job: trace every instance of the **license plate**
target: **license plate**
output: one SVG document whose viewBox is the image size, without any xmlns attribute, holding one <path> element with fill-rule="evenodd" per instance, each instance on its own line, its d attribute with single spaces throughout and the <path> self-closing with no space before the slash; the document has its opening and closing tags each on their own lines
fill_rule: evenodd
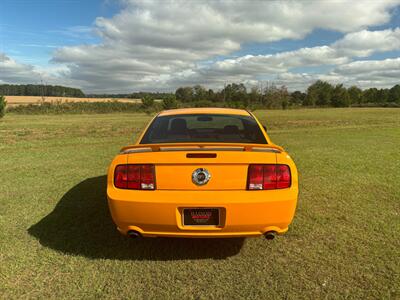
<svg viewBox="0 0 400 300">
<path fill-rule="evenodd" d="M 219 225 L 219 209 L 217 208 L 197 208 L 191 209 L 193 208 L 183 209 L 183 225 Z"/>
</svg>

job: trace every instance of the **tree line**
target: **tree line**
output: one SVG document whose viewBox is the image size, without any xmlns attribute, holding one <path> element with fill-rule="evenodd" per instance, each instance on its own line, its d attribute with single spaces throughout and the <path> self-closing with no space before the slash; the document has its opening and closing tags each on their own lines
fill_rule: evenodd
<svg viewBox="0 0 400 300">
<path fill-rule="evenodd" d="M 246 107 L 285 108 L 292 106 L 347 107 L 350 106 L 362 106 L 366 104 L 379 106 L 392 103 L 396 105 L 400 105 L 400 85 L 398 84 L 389 89 L 383 89 L 371 88 L 363 90 L 356 86 L 352 86 L 347 88 L 342 84 L 333 85 L 324 81 L 318 80 L 307 88 L 306 92 L 299 91 L 289 92 L 286 86 L 281 86 L 269 85 L 263 88 L 259 87 L 253 87 L 248 90 L 244 84 L 231 83 L 227 85 L 222 89 L 216 92 L 211 89 L 207 89 L 200 85 L 196 85 L 191 87 L 179 87 L 175 93 L 176 100 L 186 104 L 203 102 L 211 104 L 216 103 L 222 103 L 226 106 L 235 107 Z"/>
<path fill-rule="evenodd" d="M 66 97 L 85 97 L 85 95 L 80 89 L 62 86 L 28 84 L 24 85 L 4 84 L 0 84 L 0 95 L 21 96 L 40 96 L 47 97 L 45 96 Z"/>
<path fill-rule="evenodd" d="M 144 107 L 149 108 L 154 105 L 154 99 L 161 99 L 165 108 L 175 107 L 180 103 L 184 106 L 213 106 L 267 108 L 283 108 L 304 106 L 309 107 L 317 106 L 322 107 L 372 106 L 400 106 L 400 84 L 385 89 L 371 88 L 363 90 L 356 86 L 346 87 L 342 84 L 333 85 L 324 81 L 318 80 L 309 86 L 305 92 L 299 91 L 289 92 L 286 86 L 277 86 L 273 84 L 262 87 L 258 86 L 249 88 L 241 83 L 232 83 L 219 90 L 208 89 L 200 85 L 180 87 L 174 93 L 156 92 L 136 92 L 128 94 L 94 94 L 86 96 L 80 89 L 61 86 L 27 84 L 27 85 L 0 84 L 0 95 L 41 96 L 71 97 L 116 98 L 144 99 Z"/>
<path fill-rule="evenodd" d="M 135 92 L 127 94 L 125 93 L 111 94 L 87 94 L 86 97 L 89 98 L 106 98 L 119 99 L 123 98 L 132 99 L 143 99 L 143 97 L 149 97 L 149 96 L 154 99 L 164 100 L 165 98 L 169 97 L 174 93 L 158 92 Z"/>
</svg>

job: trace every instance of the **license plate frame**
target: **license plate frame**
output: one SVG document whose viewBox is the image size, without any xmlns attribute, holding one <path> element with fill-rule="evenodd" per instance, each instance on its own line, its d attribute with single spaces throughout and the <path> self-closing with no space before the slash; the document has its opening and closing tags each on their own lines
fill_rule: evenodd
<svg viewBox="0 0 400 300">
<path fill-rule="evenodd" d="M 193 226 L 198 227 L 202 226 L 215 227 L 221 225 L 221 213 L 220 208 L 210 207 L 194 207 L 192 208 L 183 208 L 182 213 L 182 222 L 183 226 Z"/>
</svg>

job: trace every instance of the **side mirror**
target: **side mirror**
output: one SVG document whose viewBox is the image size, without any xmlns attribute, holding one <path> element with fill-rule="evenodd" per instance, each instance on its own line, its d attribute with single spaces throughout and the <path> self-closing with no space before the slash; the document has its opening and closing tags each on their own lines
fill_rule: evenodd
<svg viewBox="0 0 400 300">
<path fill-rule="evenodd" d="M 264 125 L 262 125 L 262 126 L 267 133 L 267 127 Z"/>
</svg>

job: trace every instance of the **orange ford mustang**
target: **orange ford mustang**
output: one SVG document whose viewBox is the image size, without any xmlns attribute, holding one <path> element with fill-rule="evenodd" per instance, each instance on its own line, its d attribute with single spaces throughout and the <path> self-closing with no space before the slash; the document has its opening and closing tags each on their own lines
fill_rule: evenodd
<svg viewBox="0 0 400 300">
<path fill-rule="evenodd" d="M 285 234 L 294 216 L 298 194 L 298 176 L 296 167 L 293 161 L 284 149 L 272 143 L 265 130 L 253 114 L 244 110 L 213 108 L 191 108 L 164 111 L 155 116 L 135 144 L 122 148 L 109 167 L 107 189 L 108 202 L 112 217 L 119 231 L 132 237 L 147 236 L 196 237 L 232 237 L 265 235 L 269 240 L 276 234 Z"/>
</svg>

